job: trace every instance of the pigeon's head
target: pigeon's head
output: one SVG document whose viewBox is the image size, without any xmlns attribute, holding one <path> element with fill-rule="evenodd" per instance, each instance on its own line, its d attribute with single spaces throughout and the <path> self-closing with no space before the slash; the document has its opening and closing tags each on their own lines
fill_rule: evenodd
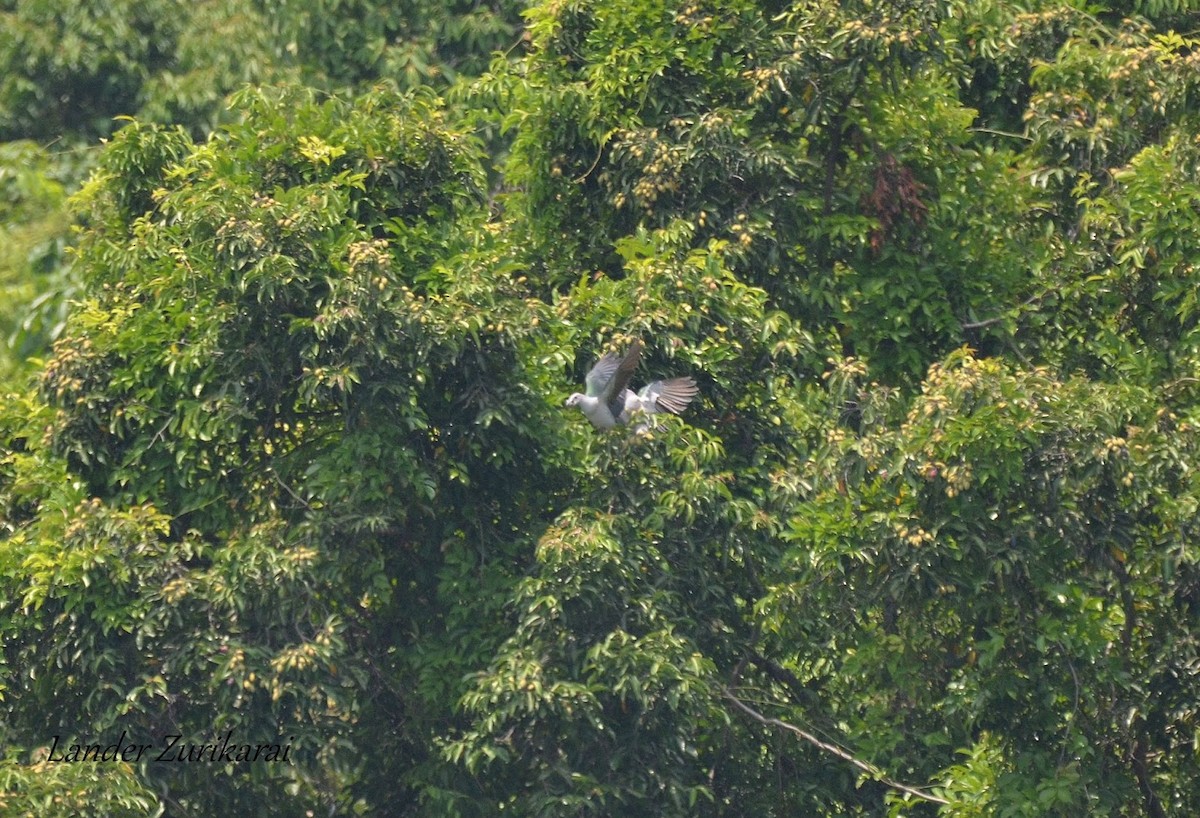
<svg viewBox="0 0 1200 818">
<path fill-rule="evenodd" d="M 574 407 L 579 405 L 582 401 L 584 397 L 581 393 L 573 393 L 565 402 L 565 407 Z"/>
</svg>

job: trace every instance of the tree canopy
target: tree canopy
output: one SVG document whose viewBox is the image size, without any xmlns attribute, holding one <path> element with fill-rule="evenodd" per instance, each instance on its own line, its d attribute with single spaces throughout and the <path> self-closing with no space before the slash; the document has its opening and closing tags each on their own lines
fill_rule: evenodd
<svg viewBox="0 0 1200 818">
<path fill-rule="evenodd" d="M 0 414 L 0 812 L 47 815 L 332 814 L 486 816 L 861 816 L 1188 815 L 1200 811 L 1200 272 L 1200 212 L 1196 9 L 1189 1 L 1140 3 L 678 0 L 579 1 L 514 4 L 351 3 L 177 4 L 0 2 L 0 65 L 0 172 L 0 219 L 22 253 L 0 258 L 0 282 L 27 302 L 3 317 L 32 360 L 12 363 Z M 599 431 L 562 405 L 596 357 L 639 339 L 647 378 L 690 373 L 701 393 L 683 417 L 656 415 L 647 434 Z M 113 741 L 286 743 L 288 762 L 55 763 L 52 747 Z M 107 141 L 77 163 L 29 140 Z"/>
</svg>

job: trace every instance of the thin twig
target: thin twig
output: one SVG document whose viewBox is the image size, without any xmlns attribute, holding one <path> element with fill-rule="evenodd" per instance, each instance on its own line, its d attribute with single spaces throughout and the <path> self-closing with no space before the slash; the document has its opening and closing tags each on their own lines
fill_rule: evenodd
<svg viewBox="0 0 1200 818">
<path fill-rule="evenodd" d="M 1031 142 L 1035 140 L 1027 135 L 1006 131 L 982 127 L 974 127 L 967 129 L 972 132 L 981 133 L 1007 137 Z"/>
<path fill-rule="evenodd" d="M 312 506 L 281 479 L 276 471 L 271 468 L 270 473 L 274 480 L 294 499 L 301 504 L 306 509 L 312 511 Z"/>
<path fill-rule="evenodd" d="M 943 798 L 895 781 L 886 776 L 878 767 L 865 761 L 858 759 L 846 750 L 823 741 L 799 727 L 781 720 L 763 715 L 736 697 L 729 689 L 725 687 L 722 691 L 723 696 L 731 702 L 740 710 L 759 723 L 783 729 L 796 735 L 821 750 L 841 758 L 869 775 L 875 780 L 887 786 L 926 801 L 941 804 L 951 803 Z"/>
<path fill-rule="evenodd" d="M 1162 389 L 1164 393 L 1169 394 L 1174 391 L 1178 387 L 1182 385 L 1189 384 L 1200 383 L 1200 379 L 1192 377 L 1182 377 L 1164 385 Z"/>
<path fill-rule="evenodd" d="M 1010 314 L 1006 313 L 994 317 L 974 322 L 964 322 L 960 323 L 960 329 L 967 330 L 983 328 L 1000 322 L 1008 318 Z M 1035 294 L 1018 305 L 1015 309 L 1019 310 L 1024 307 L 1028 306 L 1038 300 L 1042 296 L 1039 294 Z"/>
<path fill-rule="evenodd" d="M 1063 738 L 1063 745 L 1060 754 L 1060 765 L 1065 762 L 1065 758 L 1068 751 L 1068 743 L 1073 729 L 1080 715 L 1081 685 L 1079 677 L 1066 646 L 1061 642 L 1055 641 L 1055 645 L 1060 651 L 1070 671 L 1074 685 L 1074 698 L 1071 717 Z"/>
<path fill-rule="evenodd" d="M 605 144 L 602 143 L 598 148 L 597 154 L 591 166 L 580 176 L 574 180 L 575 183 L 580 184 L 586 180 L 596 168 L 602 157 Z M 603 141 L 606 142 L 610 134 L 606 134 Z"/>
</svg>

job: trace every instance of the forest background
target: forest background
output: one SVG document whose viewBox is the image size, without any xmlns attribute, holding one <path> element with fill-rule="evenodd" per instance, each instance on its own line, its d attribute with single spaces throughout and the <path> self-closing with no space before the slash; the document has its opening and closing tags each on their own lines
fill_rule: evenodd
<svg viewBox="0 0 1200 818">
<path fill-rule="evenodd" d="M 850 0 L 564 0 L 472 2 L 337 0 L 0 0 L 0 632 L 0 814 L 49 816 L 366 815 L 395 816 L 1158 816 L 1200 814 L 1200 48 L 1197 0 Z M 645 343 L 639 380 L 690 372 L 702 395 L 682 418 L 659 418 L 649 434 L 599 433 L 562 403 L 601 353 Z M 52 763 L 51 743 L 217 739 L 230 731 L 242 742 L 290 743 L 290 763 Z"/>
</svg>

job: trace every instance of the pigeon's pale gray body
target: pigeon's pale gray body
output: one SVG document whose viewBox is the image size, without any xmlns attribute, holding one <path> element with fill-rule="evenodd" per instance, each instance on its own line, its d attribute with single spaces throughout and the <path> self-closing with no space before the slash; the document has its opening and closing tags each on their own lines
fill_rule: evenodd
<svg viewBox="0 0 1200 818">
<path fill-rule="evenodd" d="M 681 413 L 699 392 L 694 380 L 687 376 L 652 382 L 636 393 L 627 387 L 640 358 L 641 342 L 636 340 L 625 355 L 619 357 L 611 353 L 604 355 L 586 375 L 586 393 L 573 393 L 566 401 L 566 406 L 577 406 L 597 429 L 608 429 L 618 424 L 628 424 L 641 412 L 643 417 L 661 412 Z M 637 425 L 637 431 L 642 432 L 649 427 L 644 420 Z"/>
</svg>

